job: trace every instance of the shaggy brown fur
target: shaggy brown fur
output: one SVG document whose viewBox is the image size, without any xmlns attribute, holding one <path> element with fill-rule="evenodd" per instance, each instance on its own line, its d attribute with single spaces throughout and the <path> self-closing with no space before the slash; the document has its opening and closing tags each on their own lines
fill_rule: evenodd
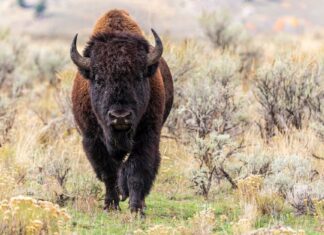
<svg viewBox="0 0 324 235">
<path fill-rule="evenodd" d="M 92 58 L 92 69 L 102 77 L 115 77 L 109 79 L 115 82 L 106 83 L 106 88 L 98 87 L 93 77 L 94 71 L 86 71 L 80 68 L 75 79 L 72 94 L 73 111 L 76 122 L 82 133 L 84 150 L 98 177 L 106 186 L 106 193 L 105 208 L 119 209 L 119 193 L 125 200 L 129 195 L 131 211 L 143 211 L 145 196 L 149 193 L 158 170 L 160 161 L 159 146 L 161 129 L 171 109 L 173 101 L 173 85 L 171 73 L 166 63 L 162 57 L 157 65 L 140 69 L 143 62 L 150 48 L 147 43 L 139 26 L 132 20 L 127 12 L 123 10 L 112 10 L 101 17 L 97 22 L 94 28 L 93 34 L 83 55 Z M 121 133 L 113 134 L 106 124 L 106 118 L 103 114 L 113 105 L 123 103 L 130 105 L 132 97 L 141 97 L 133 100 L 143 104 L 133 108 L 135 116 L 133 121 L 135 128 L 129 143 L 123 143 L 123 139 L 128 138 L 123 135 L 118 137 Z M 147 89 L 141 90 L 133 88 L 131 84 L 141 84 L 144 88 L 147 81 Z M 135 80 L 143 74 L 148 74 L 141 79 L 149 79 L 142 82 Z M 106 89 L 108 93 L 107 99 L 101 95 L 102 89 Z M 109 53 L 115 56 L 110 62 L 108 57 Z M 129 153 L 128 161 L 123 161 L 127 153 Z M 112 99 L 120 99 L 113 103 Z M 110 103 L 106 101 L 109 97 Z M 93 55 L 94 51 L 98 53 Z M 125 108 L 125 105 L 120 107 Z"/>
</svg>

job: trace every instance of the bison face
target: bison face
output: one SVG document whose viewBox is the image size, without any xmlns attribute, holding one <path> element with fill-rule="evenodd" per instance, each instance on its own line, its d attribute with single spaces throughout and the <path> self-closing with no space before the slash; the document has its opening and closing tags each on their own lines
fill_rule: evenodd
<svg viewBox="0 0 324 235">
<path fill-rule="evenodd" d="M 90 89 L 89 91 L 91 100 L 92 108 L 103 131 L 107 148 L 111 151 L 117 149 L 129 152 L 132 147 L 132 141 L 138 125 L 146 110 L 150 99 L 150 84 L 149 80 L 156 71 L 157 65 L 163 49 L 162 44 L 157 34 L 152 30 L 156 43 L 156 47 L 150 51 L 148 42 L 143 38 L 129 34 L 123 33 L 107 33 L 94 36 L 90 41 L 84 52 L 84 58 L 76 51 L 76 43 L 77 35 L 73 41 L 71 49 L 71 57 L 73 61 L 78 67 L 84 78 L 89 79 Z"/>
</svg>

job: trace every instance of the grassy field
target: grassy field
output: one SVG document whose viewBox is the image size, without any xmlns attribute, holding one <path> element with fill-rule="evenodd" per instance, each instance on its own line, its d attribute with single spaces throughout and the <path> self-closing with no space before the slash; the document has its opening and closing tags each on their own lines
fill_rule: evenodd
<svg viewBox="0 0 324 235">
<path fill-rule="evenodd" d="M 200 40 L 185 40 L 174 42 L 164 37 L 165 51 L 164 55 L 171 68 L 175 83 L 175 102 L 173 110 L 163 130 L 160 149 L 162 160 L 160 171 L 151 193 L 147 198 L 146 219 L 139 219 L 128 211 L 128 201 L 121 203 L 121 212 L 103 212 L 104 187 L 96 178 L 82 150 L 81 139 L 72 117 L 70 94 L 74 76 L 76 71 L 69 59 L 69 43 L 60 41 L 34 41 L 26 37 L 13 35 L 3 29 L 0 34 L 0 125 L 0 234 L 202 234 L 324 234 L 324 115 L 322 109 L 323 100 L 324 48 L 322 32 L 300 36 L 282 35 L 270 36 L 264 35 L 250 37 L 240 25 L 232 24 L 228 17 L 221 18 L 205 15 L 202 19 L 202 26 L 208 37 Z M 217 36 L 213 30 L 225 23 L 225 31 Z"/>
</svg>

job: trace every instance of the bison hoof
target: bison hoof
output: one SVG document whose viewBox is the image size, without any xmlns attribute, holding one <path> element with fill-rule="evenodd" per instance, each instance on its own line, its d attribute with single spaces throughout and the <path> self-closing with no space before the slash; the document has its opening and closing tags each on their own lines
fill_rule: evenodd
<svg viewBox="0 0 324 235">
<path fill-rule="evenodd" d="M 138 203 L 130 203 L 130 209 L 131 213 L 135 213 L 137 215 L 135 216 L 140 216 L 141 219 L 144 219 L 145 218 L 145 214 L 144 211 L 146 207 L 144 200 Z"/>
<path fill-rule="evenodd" d="M 131 208 L 131 212 L 133 215 L 134 213 L 136 218 L 145 219 L 146 216 L 145 215 L 144 209 L 142 208 Z"/>
<path fill-rule="evenodd" d="M 108 212 L 113 211 L 119 211 L 121 210 L 119 205 L 117 203 L 117 205 L 114 203 L 110 204 L 105 204 L 104 209 L 104 211 Z"/>
<path fill-rule="evenodd" d="M 119 211 L 121 210 L 119 205 L 119 201 L 118 200 L 108 199 L 109 200 L 105 200 L 104 210 L 108 212 L 111 211 Z"/>
</svg>

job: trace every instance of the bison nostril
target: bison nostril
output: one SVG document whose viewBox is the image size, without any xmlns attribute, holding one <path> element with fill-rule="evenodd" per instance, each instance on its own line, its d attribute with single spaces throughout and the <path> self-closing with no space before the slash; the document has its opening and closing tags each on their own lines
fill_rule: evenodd
<svg viewBox="0 0 324 235">
<path fill-rule="evenodd" d="M 108 114 L 110 121 L 110 125 L 117 131 L 125 131 L 129 130 L 132 126 L 131 117 L 132 117 L 132 113 L 128 111 L 120 110 L 111 110 L 113 111 L 109 111 Z"/>
<path fill-rule="evenodd" d="M 132 114 L 130 111 L 118 110 L 113 110 L 108 112 L 109 118 L 111 122 L 111 126 L 112 125 L 117 128 L 121 127 L 121 129 L 124 128 L 131 126 L 131 120 Z"/>
<path fill-rule="evenodd" d="M 114 111 L 110 111 L 108 112 L 109 118 L 113 119 L 116 119 L 116 117 L 113 112 Z"/>
</svg>

